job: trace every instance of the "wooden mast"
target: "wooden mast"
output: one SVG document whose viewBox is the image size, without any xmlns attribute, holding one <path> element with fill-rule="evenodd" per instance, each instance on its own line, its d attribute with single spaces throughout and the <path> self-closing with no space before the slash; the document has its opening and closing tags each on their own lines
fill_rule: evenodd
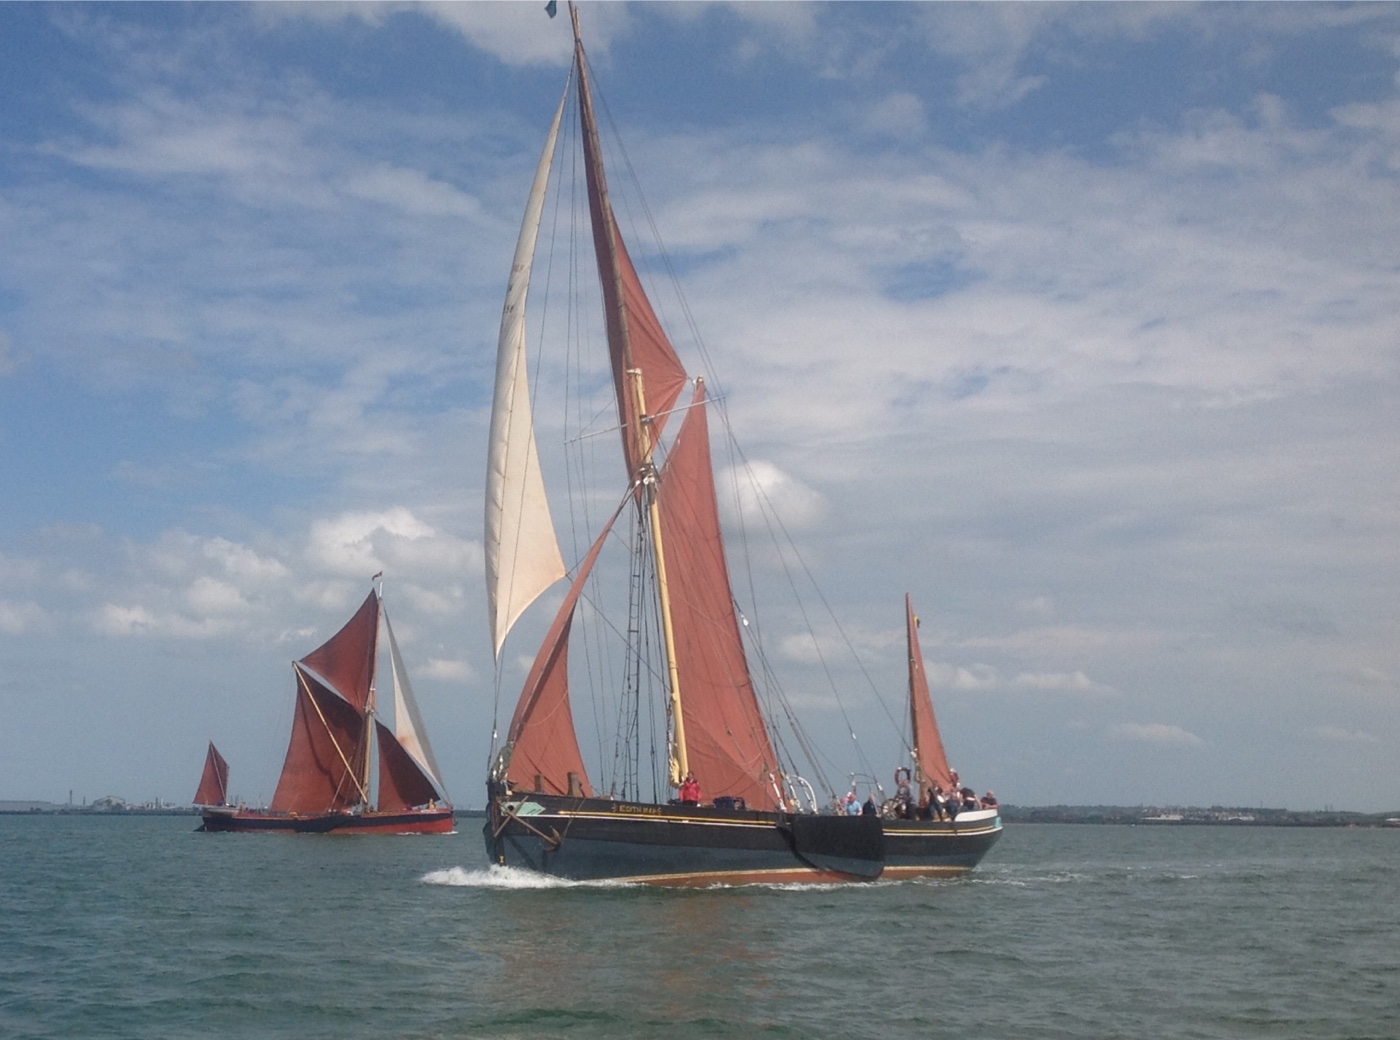
<svg viewBox="0 0 1400 1040">
<path fill-rule="evenodd" d="M 677 659 L 673 624 L 658 498 L 656 492 L 657 473 L 653 460 L 654 445 L 650 433 L 650 421 L 646 418 L 643 380 L 641 371 L 633 368 L 630 372 L 637 404 L 637 413 L 641 416 L 644 482 L 657 578 L 658 592 L 669 678 L 671 711 L 673 716 L 673 736 L 670 758 L 671 784 L 677 787 L 689 772 L 681 694 L 681 684 Z"/>
</svg>

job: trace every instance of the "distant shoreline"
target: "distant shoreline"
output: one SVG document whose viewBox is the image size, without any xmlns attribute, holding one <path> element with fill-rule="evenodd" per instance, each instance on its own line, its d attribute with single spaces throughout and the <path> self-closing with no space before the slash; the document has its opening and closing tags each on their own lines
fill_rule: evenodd
<svg viewBox="0 0 1400 1040">
<path fill-rule="evenodd" d="M 1000 811 L 1004 822 L 1010 824 L 1041 823 L 1062 823 L 1104 825 L 1276 827 L 1360 827 L 1365 828 L 1400 827 L 1400 810 L 1376 813 L 1364 813 L 1339 810 L 1303 811 L 1284 809 L 1231 807 L 1089 806 L 1025 806 L 1003 805 Z"/>
<path fill-rule="evenodd" d="M 116 799 L 104 799 L 94 803 L 78 805 L 32 801 L 0 801 L 0 816 L 74 816 L 107 818 L 114 817 L 147 816 L 199 816 L 203 810 L 193 806 L 151 805 L 131 805 L 123 803 Z M 460 818 L 485 817 L 485 809 L 456 808 L 455 813 Z"/>
<path fill-rule="evenodd" d="M 1177 826 L 1400 828 L 1400 811 L 1364 813 L 1341 810 L 1302 811 L 1281 809 L 1229 807 L 1091 806 L 1022 806 L 1005 804 L 999 807 L 1004 824 L 1056 823 L 1061 824 Z M 160 804 L 131 805 L 114 798 L 105 798 L 89 804 L 79 805 L 33 801 L 0 801 L 0 816 L 73 816 L 96 817 L 159 816 L 199 816 L 200 810 L 191 806 L 175 806 Z M 458 818 L 484 817 L 482 809 L 458 808 Z"/>
</svg>

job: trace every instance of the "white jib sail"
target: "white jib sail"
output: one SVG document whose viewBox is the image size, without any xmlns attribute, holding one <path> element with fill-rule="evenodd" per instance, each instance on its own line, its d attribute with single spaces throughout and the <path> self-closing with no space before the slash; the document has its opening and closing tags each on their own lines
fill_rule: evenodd
<svg viewBox="0 0 1400 1040">
<path fill-rule="evenodd" d="M 556 142 L 568 92 L 566 87 L 544 148 L 527 205 L 510 274 L 500 332 L 489 446 L 485 515 L 485 557 L 489 613 L 496 658 L 510 628 L 530 603 L 566 573 L 546 496 L 536 446 L 526 364 L 525 308 L 542 209 Z"/>
<path fill-rule="evenodd" d="M 390 647 L 394 695 L 394 733 L 399 743 L 436 782 L 439 790 L 443 790 L 441 774 L 432 751 L 394 634 L 385 610 L 382 615 Z"/>
</svg>

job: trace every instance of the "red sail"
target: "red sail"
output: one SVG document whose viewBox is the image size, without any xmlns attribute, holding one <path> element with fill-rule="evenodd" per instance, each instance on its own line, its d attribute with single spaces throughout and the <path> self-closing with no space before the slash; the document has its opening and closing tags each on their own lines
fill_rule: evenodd
<svg viewBox="0 0 1400 1040">
<path fill-rule="evenodd" d="M 426 804 L 441 797 L 437 787 L 408 752 L 401 746 L 390 729 L 376 719 L 379 771 L 378 808 L 387 811 L 405 809 Z"/>
<path fill-rule="evenodd" d="M 311 669 L 324 679 L 354 707 L 363 710 L 368 706 L 375 675 L 379 613 L 378 594 L 372 590 L 356 613 L 345 626 L 323 645 L 302 659 L 300 663 Z"/>
<path fill-rule="evenodd" d="M 227 763 L 211 741 L 208 745 L 208 749 L 201 779 L 193 804 L 197 805 L 218 806 L 226 805 L 228 797 L 228 779 L 229 769 Z"/>
<path fill-rule="evenodd" d="M 654 445 L 660 437 L 668 415 L 685 384 L 687 376 L 644 291 L 617 226 L 609 197 L 585 57 L 575 22 L 576 60 L 579 72 L 579 98 L 592 227 L 604 305 L 611 362 L 629 478 L 635 477 L 646 454 L 645 437 Z M 629 371 L 640 371 L 647 415 L 654 416 L 648 435 L 643 429 L 633 382 Z"/>
<path fill-rule="evenodd" d="M 364 717 L 356 707 L 322 684 L 298 666 L 293 665 L 298 681 L 297 697 L 292 732 L 280 780 L 271 804 L 273 811 L 311 814 L 350 808 L 364 801 L 358 777 L 363 777 L 362 763 L 366 754 Z"/>
<path fill-rule="evenodd" d="M 779 809 L 774 786 L 778 765 L 761 713 L 745 657 L 721 535 L 710 452 L 704 390 L 702 381 L 662 472 L 658 494 L 671 613 L 676 640 L 676 665 L 679 673 L 688 765 L 707 796 L 732 795 L 743 797 L 750 808 Z"/>
<path fill-rule="evenodd" d="M 934 713 L 917 632 L 918 620 L 913 610 L 911 597 L 906 596 L 908 662 L 909 670 L 909 689 L 913 742 L 917 771 L 915 780 L 924 791 L 933 783 L 948 791 L 952 785 L 949 765 Z"/>
<path fill-rule="evenodd" d="M 574 612 L 584 585 L 620 512 L 620 508 L 604 527 L 578 571 L 532 667 L 508 731 L 508 745 L 511 749 L 507 777 L 517 788 L 564 794 L 592 795 L 574 728 L 568 690 L 568 644 Z"/>
</svg>

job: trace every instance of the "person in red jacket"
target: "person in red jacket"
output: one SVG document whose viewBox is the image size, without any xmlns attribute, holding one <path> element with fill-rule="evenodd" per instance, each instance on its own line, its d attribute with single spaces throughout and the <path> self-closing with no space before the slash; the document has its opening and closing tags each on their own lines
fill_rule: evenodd
<svg viewBox="0 0 1400 1040">
<path fill-rule="evenodd" d="M 701 800 L 701 789 L 693 774 L 687 773 L 679 788 L 679 801 L 685 805 L 698 805 Z"/>
</svg>

